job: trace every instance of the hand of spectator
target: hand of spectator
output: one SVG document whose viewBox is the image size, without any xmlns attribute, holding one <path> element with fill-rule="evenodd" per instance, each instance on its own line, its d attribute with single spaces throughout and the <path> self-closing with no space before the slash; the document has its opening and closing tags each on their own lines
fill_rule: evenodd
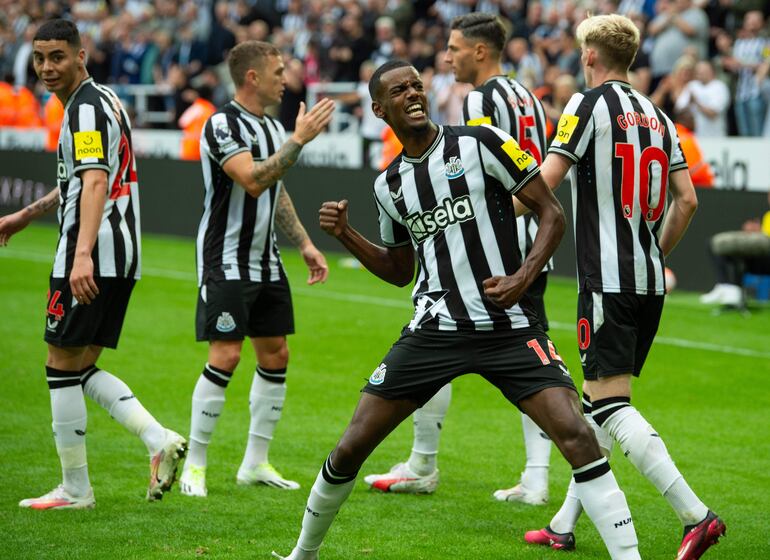
<svg viewBox="0 0 770 560">
<path fill-rule="evenodd" d="M 306 112 L 305 104 L 301 101 L 295 124 L 295 129 L 292 135 L 292 139 L 302 146 L 315 138 L 319 133 L 323 131 L 330 121 L 336 104 L 331 99 L 325 98 L 313 107 L 310 111 Z"/>
</svg>

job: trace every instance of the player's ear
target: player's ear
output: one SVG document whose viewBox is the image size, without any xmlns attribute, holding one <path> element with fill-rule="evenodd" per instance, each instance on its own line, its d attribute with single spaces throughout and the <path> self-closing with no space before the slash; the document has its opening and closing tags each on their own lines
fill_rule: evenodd
<svg viewBox="0 0 770 560">
<path fill-rule="evenodd" d="M 488 54 L 488 47 L 484 42 L 479 42 L 475 44 L 474 49 L 475 60 L 480 61 L 484 60 Z"/>
<path fill-rule="evenodd" d="M 385 120 L 385 113 L 379 101 L 373 101 L 371 107 L 374 114 L 379 118 L 383 120 Z"/>
</svg>

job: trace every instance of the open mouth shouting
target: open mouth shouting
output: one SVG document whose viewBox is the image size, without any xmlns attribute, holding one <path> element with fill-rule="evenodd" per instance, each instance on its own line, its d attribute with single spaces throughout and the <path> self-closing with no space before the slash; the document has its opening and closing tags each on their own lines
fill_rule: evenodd
<svg viewBox="0 0 770 560">
<path fill-rule="evenodd" d="M 415 119 L 422 119 L 426 117 L 426 114 L 422 103 L 417 102 L 407 105 L 405 111 L 410 118 Z"/>
</svg>

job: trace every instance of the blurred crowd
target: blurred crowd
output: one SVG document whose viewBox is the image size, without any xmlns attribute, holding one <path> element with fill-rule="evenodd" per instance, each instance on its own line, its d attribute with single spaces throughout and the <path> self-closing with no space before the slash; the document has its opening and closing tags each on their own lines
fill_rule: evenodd
<svg viewBox="0 0 770 560">
<path fill-rule="evenodd" d="M 455 83 L 450 69 L 443 60 L 449 25 L 454 17 L 474 10 L 499 13 L 511 30 L 504 54 L 504 68 L 543 100 L 549 118 L 556 120 L 570 96 L 584 87 L 574 29 L 587 14 L 621 13 L 630 17 L 642 32 L 642 46 L 632 69 L 633 85 L 673 115 L 688 112 L 697 136 L 770 136 L 770 45 L 768 21 L 770 0 L 395 0 L 0 0 L 0 75 L 6 83 L 0 87 L 0 124 L 13 124 L 20 111 L 9 111 L 4 98 L 15 93 L 24 97 L 19 107 L 39 102 L 44 106 L 48 95 L 36 83 L 30 60 L 31 41 L 41 20 L 61 16 L 75 21 L 81 32 L 90 74 L 99 82 L 121 86 L 143 84 L 161 86 L 165 94 L 151 98 L 148 110 L 165 111 L 173 116 L 165 126 L 176 128 L 187 109 L 194 108 L 183 123 L 228 99 L 230 87 L 224 60 L 229 49 L 242 40 L 254 39 L 270 41 L 285 53 L 287 90 L 278 114 L 286 127 L 292 129 L 299 100 L 304 100 L 309 86 L 334 82 L 353 83 L 347 93 L 338 93 L 339 101 L 360 119 L 364 139 L 380 139 L 382 125 L 371 115 L 365 83 L 375 67 L 391 58 L 409 59 L 422 74 L 429 88 L 434 120 L 452 124 L 461 121 L 462 99 L 469 86 Z"/>
</svg>

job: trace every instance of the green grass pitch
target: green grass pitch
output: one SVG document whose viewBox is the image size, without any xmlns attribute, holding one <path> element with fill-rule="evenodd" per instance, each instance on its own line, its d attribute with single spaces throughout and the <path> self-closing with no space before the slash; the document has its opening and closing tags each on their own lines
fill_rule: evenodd
<svg viewBox="0 0 770 560">
<path fill-rule="evenodd" d="M 49 400 L 44 374 L 45 346 L 42 340 L 47 284 L 56 237 L 55 228 L 36 226 L 19 234 L 0 253 L 0 518 L 3 529 L 2 558 L 88 559 L 149 558 L 269 558 L 272 549 L 288 554 L 298 533 L 307 493 L 321 465 L 349 420 L 362 386 L 410 316 L 409 291 L 386 285 L 365 271 L 339 267 L 342 254 L 327 254 L 332 272 L 326 285 L 307 287 L 304 266 L 295 251 L 283 251 L 294 293 L 298 334 L 290 338 L 289 392 L 285 410 L 272 447 L 271 460 L 281 472 L 303 484 L 297 492 L 235 486 L 235 475 L 245 445 L 248 423 L 247 393 L 256 361 L 248 346 L 227 393 L 228 401 L 209 450 L 209 499 L 189 499 L 174 491 L 157 504 L 144 502 L 148 467 L 143 445 L 89 401 L 88 447 L 90 472 L 97 499 L 95 511 L 35 512 L 18 509 L 17 500 L 47 492 L 61 477 L 51 434 Z M 635 383 L 634 402 L 663 437 L 689 484 L 727 521 L 728 535 L 706 558 L 757 559 L 769 557 L 770 429 L 770 309 L 759 310 L 748 317 L 715 314 L 698 304 L 696 294 L 674 293 L 668 300 L 661 329 L 641 380 Z M 453 403 L 446 420 L 440 456 L 441 485 L 431 497 L 371 494 L 360 481 L 331 529 L 321 553 L 324 559 L 560 559 L 564 553 L 524 545 L 522 532 L 545 525 L 561 503 L 569 472 L 566 462 L 553 451 L 549 505 L 538 508 L 494 502 L 492 491 L 515 483 L 524 460 L 518 412 L 493 388 L 474 375 L 455 383 Z M 106 351 L 99 365 L 121 376 L 160 422 L 188 435 L 191 391 L 206 359 L 206 345 L 194 343 L 194 248 L 191 240 L 144 236 L 144 276 L 134 293 L 118 351 Z M 673 559 L 681 537 L 679 521 L 662 498 L 616 450 L 612 464 L 631 505 L 643 558 Z M 579 384 L 580 372 L 574 332 L 575 286 L 572 279 L 552 279 L 546 297 L 554 341 Z M 365 465 L 361 473 L 380 472 L 407 456 L 411 441 L 411 421 L 386 440 Z M 579 551 L 564 557 L 579 560 L 607 557 L 600 539 L 587 518 L 582 518 L 576 530 Z"/>
</svg>

